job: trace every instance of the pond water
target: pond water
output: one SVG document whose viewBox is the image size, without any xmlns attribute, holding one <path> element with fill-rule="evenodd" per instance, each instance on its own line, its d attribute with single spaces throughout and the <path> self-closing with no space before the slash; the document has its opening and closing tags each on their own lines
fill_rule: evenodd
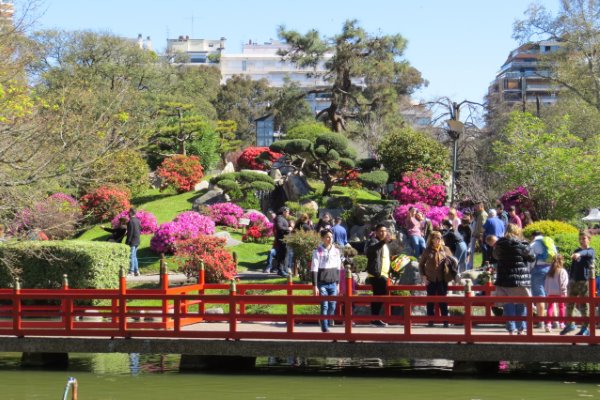
<svg viewBox="0 0 600 400">
<path fill-rule="evenodd" d="M 445 399 L 490 400 L 525 399 L 556 400 L 600 398 L 600 382 L 597 365 L 561 365 L 549 364 L 523 365 L 503 363 L 498 371 L 485 375 L 457 375 L 451 371 L 452 363 L 447 361 L 398 361 L 383 364 L 380 360 L 298 359 L 259 359 L 255 370 L 242 373 L 210 373 L 204 372 L 178 373 L 179 355 L 71 354 L 69 369 L 61 371 L 26 369 L 20 368 L 20 354 L 11 353 L 0 356 L 0 400 L 61 399 L 69 375 L 79 380 L 79 400 L 104 400 L 199 399 L 330 399 Z"/>
</svg>

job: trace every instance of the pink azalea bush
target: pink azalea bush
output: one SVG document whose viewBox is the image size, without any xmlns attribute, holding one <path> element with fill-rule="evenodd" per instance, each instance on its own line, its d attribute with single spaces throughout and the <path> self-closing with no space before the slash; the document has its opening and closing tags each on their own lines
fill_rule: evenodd
<svg viewBox="0 0 600 400">
<path fill-rule="evenodd" d="M 532 202 L 529 196 L 528 190 L 524 186 L 520 186 L 515 189 L 507 192 L 502 195 L 500 199 L 506 211 L 507 210 L 514 205 L 518 214 L 522 218 L 524 217 L 523 212 L 528 210 L 533 217 L 535 214 L 535 210 Z"/>
<path fill-rule="evenodd" d="M 408 213 L 408 209 L 411 207 L 415 207 L 423 213 L 425 217 L 431 220 L 434 229 L 440 229 L 442 221 L 447 218 L 449 207 L 445 206 L 432 206 L 422 203 L 415 203 L 413 204 L 407 204 L 396 207 L 394 211 L 393 216 L 397 223 L 406 228 L 405 224 Z M 462 213 L 457 210 L 457 215 L 460 219 L 462 217 Z"/>
<path fill-rule="evenodd" d="M 157 221 L 156 217 L 151 213 L 147 211 L 143 210 L 137 210 L 136 216 L 140 221 L 142 230 L 141 231 L 142 234 L 151 234 L 155 232 L 158 228 Z M 112 219 L 111 223 L 113 228 L 117 228 L 119 225 L 119 220 L 124 217 L 128 223 L 129 221 L 129 217 L 128 210 L 124 210 Z"/>
<path fill-rule="evenodd" d="M 228 226 L 233 227 L 238 227 L 238 221 L 240 217 L 244 214 L 244 210 L 236 204 L 227 202 L 228 203 L 218 203 L 208 206 L 210 216 L 214 222 L 218 225 Z"/>
<path fill-rule="evenodd" d="M 404 173 L 400 182 L 393 182 L 394 188 L 391 195 L 402 204 L 415 203 L 423 203 L 434 206 L 442 206 L 446 198 L 446 188 L 442 176 L 429 170 L 419 168 L 417 170 Z"/>
<path fill-rule="evenodd" d="M 198 235 L 212 235 L 215 231 L 215 223 L 208 217 L 193 211 L 189 211 L 180 214 L 172 221 L 159 226 L 151 240 L 150 245 L 151 250 L 157 253 L 175 253 L 176 241 L 191 239 L 198 237 Z"/>
<path fill-rule="evenodd" d="M 42 200 L 35 203 L 30 208 L 25 208 L 18 212 L 8 228 L 9 234 L 13 236 L 19 236 L 36 229 L 43 231 L 50 239 L 59 240 L 70 238 L 76 233 L 77 227 L 82 217 L 81 210 L 76 199 L 64 193 L 55 193 Z"/>
<path fill-rule="evenodd" d="M 244 241 L 252 240 L 253 241 L 258 240 L 262 240 L 268 237 L 273 236 L 273 223 L 270 222 L 267 217 L 260 213 L 256 212 L 250 212 L 243 215 L 243 217 L 249 219 L 250 223 L 245 234 L 242 239 Z"/>
</svg>

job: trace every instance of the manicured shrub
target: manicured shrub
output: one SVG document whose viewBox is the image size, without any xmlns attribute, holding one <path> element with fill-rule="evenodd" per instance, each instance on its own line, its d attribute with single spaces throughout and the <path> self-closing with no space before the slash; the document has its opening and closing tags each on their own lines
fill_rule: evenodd
<svg viewBox="0 0 600 400">
<path fill-rule="evenodd" d="M 542 233 L 542 235 L 547 236 L 553 237 L 559 234 L 564 233 L 578 233 L 578 229 L 574 226 L 560 221 L 542 220 L 541 221 L 537 221 L 526 226 L 523 230 L 523 234 L 525 238 L 529 239 L 534 231 L 538 231 Z"/>
<path fill-rule="evenodd" d="M 394 182 L 394 189 L 391 194 L 397 200 L 402 204 L 413 203 L 424 203 L 433 206 L 442 206 L 446 198 L 446 188 L 441 175 L 425 169 L 418 168 L 414 171 L 405 172 L 400 181 Z"/>
<path fill-rule="evenodd" d="M 99 222 L 111 219 L 116 215 L 130 208 L 130 193 L 127 189 L 114 186 L 102 186 L 81 197 L 80 202 L 84 216 L 93 222 Z"/>
<path fill-rule="evenodd" d="M 125 149 L 115 153 L 109 158 L 102 159 L 95 163 L 93 169 L 94 178 L 107 184 L 111 184 L 117 186 L 127 187 L 131 192 L 133 196 L 143 193 L 149 186 L 149 181 L 148 177 L 149 169 L 148 165 L 146 161 L 139 151 L 131 149 Z"/>
<path fill-rule="evenodd" d="M 175 252 L 175 245 L 176 241 L 194 238 L 201 234 L 208 235 L 213 234 L 215 230 L 215 223 L 208 217 L 192 211 L 188 211 L 180 214 L 171 222 L 161 224 L 156 231 L 150 242 L 150 246 L 151 250 L 157 253 L 162 253 L 171 254 Z"/>
<path fill-rule="evenodd" d="M 176 254 L 175 259 L 179 266 L 180 270 L 190 276 L 197 276 L 201 261 L 205 266 L 205 281 L 209 283 L 217 283 L 226 280 L 231 280 L 237 275 L 236 265 L 231 254 L 224 248 L 226 240 L 222 238 L 212 237 L 204 235 L 198 235 L 197 237 L 184 240 L 177 241 L 176 246 Z"/>
<path fill-rule="evenodd" d="M 377 170 L 375 171 L 369 172 L 358 175 L 358 181 L 365 187 L 371 189 L 379 189 L 387 183 L 389 177 L 387 172 L 382 170 Z"/>
<path fill-rule="evenodd" d="M 81 209 L 78 204 L 76 199 L 64 193 L 55 193 L 45 199 L 34 204 L 32 207 L 21 210 L 14 218 L 9 227 L 9 232 L 13 235 L 17 236 L 24 235 L 34 230 L 40 230 L 44 232 L 48 238 L 56 240 L 66 239 L 74 236 L 82 216 Z"/>
<path fill-rule="evenodd" d="M 141 226 L 141 234 L 151 234 L 155 232 L 158 228 L 157 221 L 156 217 L 150 212 L 141 209 L 136 211 L 136 217 L 140 220 Z M 113 228 L 117 228 L 119 225 L 119 220 L 124 217 L 129 223 L 129 217 L 128 210 L 124 210 L 112 219 L 111 223 Z"/>
<path fill-rule="evenodd" d="M 238 168 L 243 169 L 264 170 L 268 170 L 272 162 L 273 162 L 282 156 L 283 154 L 272 151 L 267 147 L 249 147 L 244 149 L 238 158 L 237 162 Z"/>
<path fill-rule="evenodd" d="M 57 288 L 62 286 L 63 274 L 67 274 L 70 288 L 117 288 L 119 281 L 119 271 L 121 267 L 128 268 L 130 252 L 129 246 L 113 243 L 90 241 L 33 241 L 0 243 L 0 288 L 11 287 L 14 283 L 14 278 L 19 276 L 23 288 Z"/>
<path fill-rule="evenodd" d="M 199 158 L 196 156 L 186 156 L 178 154 L 165 159 L 155 173 L 162 179 L 163 184 L 163 188 L 168 187 L 173 187 L 179 194 L 193 190 L 195 185 L 200 182 L 204 174 Z"/>
<path fill-rule="evenodd" d="M 244 210 L 238 205 L 233 203 L 228 202 L 226 203 L 218 203 L 211 205 L 207 207 L 210 213 L 211 219 L 218 225 L 234 227 L 238 227 L 238 219 L 244 214 Z"/>
</svg>

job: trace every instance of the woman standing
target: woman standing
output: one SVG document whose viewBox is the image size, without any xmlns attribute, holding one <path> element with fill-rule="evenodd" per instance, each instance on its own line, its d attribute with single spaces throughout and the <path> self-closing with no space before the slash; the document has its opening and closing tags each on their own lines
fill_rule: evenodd
<svg viewBox="0 0 600 400">
<path fill-rule="evenodd" d="M 414 256 L 418 258 L 420 257 L 425 247 L 425 241 L 422 234 L 421 223 L 417 217 L 418 210 L 414 207 L 410 207 L 406 219 L 405 227 L 406 227 L 410 245 Z"/>
<path fill-rule="evenodd" d="M 313 285 L 315 295 L 328 296 L 337 296 L 339 288 L 339 282 L 342 256 L 340 251 L 333 243 L 333 232 L 329 229 L 323 229 L 320 233 L 322 244 L 317 247 L 313 252 L 311 268 Z M 336 301 L 323 301 L 321 304 L 321 315 L 326 315 L 333 316 L 335 312 Z M 330 320 L 324 319 L 320 321 L 322 332 L 329 332 Z"/>
<path fill-rule="evenodd" d="M 446 296 L 448 291 L 448 284 L 453 278 L 448 271 L 445 270 L 443 260 L 447 257 L 451 257 L 452 253 L 450 249 L 443 244 L 442 235 L 439 231 L 434 231 L 430 234 L 427 246 L 420 257 L 419 264 L 419 270 L 422 277 L 422 283 L 427 286 L 427 296 Z M 442 316 L 448 316 L 448 306 L 446 302 L 439 303 L 440 311 Z M 427 316 L 434 316 L 434 303 L 427 303 Z M 428 324 L 431 328 L 434 324 L 431 320 Z M 448 322 L 444 321 L 444 327 L 448 327 Z"/>
<path fill-rule="evenodd" d="M 530 270 L 527 263 L 535 261 L 535 256 L 530 252 L 529 245 L 526 241 L 522 240 L 521 229 L 517 226 L 513 224 L 509 224 L 504 237 L 498 239 L 493 248 L 493 255 L 497 262 L 497 275 L 495 283 L 496 289 L 495 296 L 530 296 L 530 289 L 531 281 Z M 526 317 L 526 308 L 524 304 L 516 303 L 504 303 L 504 316 Z M 525 320 L 519 321 L 506 321 L 506 328 L 510 335 L 515 333 L 522 334 L 526 327 Z"/>
</svg>

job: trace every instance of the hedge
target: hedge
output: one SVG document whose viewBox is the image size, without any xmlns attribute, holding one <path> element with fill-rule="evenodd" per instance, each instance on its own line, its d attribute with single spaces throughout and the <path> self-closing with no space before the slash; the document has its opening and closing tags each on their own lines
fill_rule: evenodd
<svg viewBox="0 0 600 400">
<path fill-rule="evenodd" d="M 27 241 L 25 242 L 8 242 L 0 245 L 0 288 L 13 287 L 16 275 L 21 279 L 21 288 L 58 288 L 62 286 L 63 275 L 68 274 L 69 288 L 117 288 L 119 283 L 119 272 L 121 267 L 128 268 L 130 251 L 129 245 L 104 242 L 80 241 Z"/>
</svg>

